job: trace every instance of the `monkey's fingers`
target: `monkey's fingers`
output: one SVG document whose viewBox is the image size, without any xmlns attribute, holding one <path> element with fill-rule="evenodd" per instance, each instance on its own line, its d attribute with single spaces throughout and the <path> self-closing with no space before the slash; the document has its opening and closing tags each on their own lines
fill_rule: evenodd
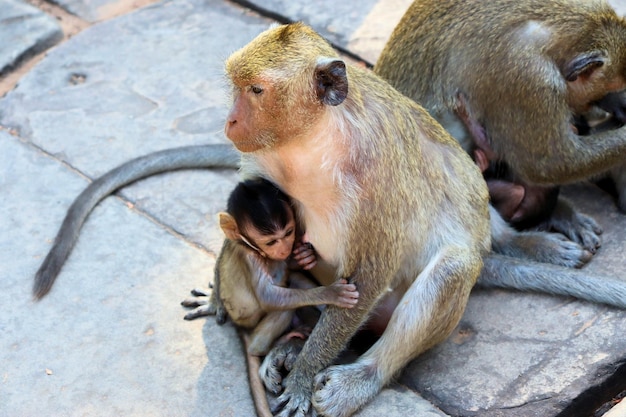
<svg viewBox="0 0 626 417">
<path fill-rule="evenodd" d="M 313 268 L 317 263 L 317 258 L 314 256 L 311 257 L 298 262 L 298 264 L 301 268 L 305 270 L 309 270 Z"/>
<path fill-rule="evenodd" d="M 352 308 L 357 305 L 358 301 L 358 294 L 356 297 L 348 296 L 342 297 L 338 299 L 337 307 L 338 306 L 344 308 Z"/>
</svg>

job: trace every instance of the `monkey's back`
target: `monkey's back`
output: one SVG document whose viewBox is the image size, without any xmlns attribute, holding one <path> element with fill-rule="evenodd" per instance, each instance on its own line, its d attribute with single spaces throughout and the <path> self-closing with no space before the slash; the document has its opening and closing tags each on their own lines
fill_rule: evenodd
<svg viewBox="0 0 626 417">
<path fill-rule="evenodd" d="M 258 301 L 251 285 L 251 279 L 252 269 L 250 264 L 246 260 L 247 252 L 240 244 L 225 238 L 223 246 L 217 261 L 216 270 L 216 274 L 219 297 L 224 306 L 229 316 L 236 325 L 247 328 L 251 328 L 255 326 L 265 314 Z"/>
<path fill-rule="evenodd" d="M 572 44 L 577 44 L 575 38 L 587 33 L 587 27 L 594 23 L 590 19 L 602 15 L 616 15 L 606 2 L 598 0 L 489 0 L 417 0 L 411 5 L 390 37 L 375 66 L 375 72 L 393 85 L 399 91 L 430 109 L 435 105 L 450 99 L 451 91 L 434 91 L 439 85 L 462 86 L 466 80 L 489 77 L 489 71 L 509 70 L 520 67 L 517 62 L 505 62 L 512 57 L 504 52 L 511 49 L 508 43 L 517 41 L 510 36 L 530 22 L 550 28 L 550 43 L 559 43 L 557 38 L 569 38 Z M 432 80 L 443 80 L 439 84 Z"/>
<path fill-rule="evenodd" d="M 598 38 L 597 34 L 609 30 L 617 42 L 626 43 L 626 29 L 623 22 L 606 2 L 582 0 L 489 0 L 418 0 L 413 3 L 395 30 L 383 51 L 374 70 L 401 92 L 424 106 L 469 151 L 469 139 L 465 128 L 456 115 L 457 95 L 460 91 L 469 98 L 472 117 L 481 122 L 488 133 L 495 151 L 504 157 L 506 151 L 501 144 L 510 139 L 522 144 L 527 142 L 524 137 L 512 138 L 513 134 L 532 134 L 533 121 L 546 116 L 538 113 L 548 109 L 555 114 L 567 114 L 567 86 L 562 71 L 570 56 L 596 48 L 606 49 L 594 44 Z M 545 136 L 555 136 L 566 127 L 554 122 L 550 127 L 555 131 Z M 510 126 L 526 126 L 525 132 L 519 132 Z"/>
</svg>

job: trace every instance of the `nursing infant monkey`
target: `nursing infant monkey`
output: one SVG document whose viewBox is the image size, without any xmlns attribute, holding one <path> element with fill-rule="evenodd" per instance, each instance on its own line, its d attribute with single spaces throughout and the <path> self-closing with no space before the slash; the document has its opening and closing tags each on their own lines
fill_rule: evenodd
<svg viewBox="0 0 626 417">
<path fill-rule="evenodd" d="M 316 265 L 316 254 L 310 245 L 304 243 L 296 225 L 296 221 L 289 197 L 265 179 L 251 179 L 238 184 L 232 192 L 228 200 L 226 213 L 220 213 L 220 225 L 226 236 L 216 263 L 212 292 L 208 299 L 196 298 L 183 301 L 183 306 L 198 307 L 186 315 L 185 320 L 207 315 L 216 315 L 218 324 L 223 324 L 228 316 L 239 327 L 253 330 L 247 345 L 247 353 L 256 356 L 266 355 L 273 342 L 285 332 L 292 323 L 295 308 L 325 304 L 333 304 L 340 307 L 351 308 L 358 302 L 358 293 L 355 286 L 341 279 L 327 287 L 317 286 L 303 275 L 296 273 L 295 269 L 309 270 Z M 202 291 L 194 290 L 195 295 L 207 296 Z"/>
<path fill-rule="evenodd" d="M 240 328 L 252 330 L 251 334 L 243 333 L 251 390 L 258 416 L 263 417 L 271 415 L 259 373 L 259 356 L 265 355 L 276 340 L 293 324 L 297 328 L 282 338 L 296 337 L 305 338 L 310 330 L 294 319 L 296 308 L 323 304 L 333 304 L 340 307 L 351 308 L 358 302 L 358 293 L 354 284 L 348 284 L 346 280 L 340 280 L 326 287 L 317 286 L 306 276 L 295 270 L 309 270 L 315 266 L 317 261 L 315 253 L 311 245 L 304 242 L 295 217 L 290 198 L 270 182 L 264 179 L 256 178 L 240 182 L 231 193 L 227 203 L 227 211 L 219 214 L 220 225 L 226 237 L 216 263 L 213 281 L 213 291 L 209 294 L 197 289 L 191 292 L 197 297 L 184 300 L 181 305 L 196 308 L 184 317 L 189 320 L 208 315 L 216 315 L 217 323 L 222 325 L 228 317 Z"/>
<path fill-rule="evenodd" d="M 244 176 L 267 178 L 289 195 L 320 258 L 335 267 L 335 274 L 315 276 L 325 286 L 345 277 L 359 289 L 359 301 L 352 309 L 327 305 L 285 380 L 281 380 L 276 366 L 284 359 L 286 343 L 270 350 L 260 373 L 268 390 L 281 393 L 276 416 L 304 416 L 313 406 L 320 415 L 347 417 L 375 396 L 408 361 L 446 338 L 458 323 L 477 278 L 481 284 L 550 292 L 626 307 L 626 284 L 620 280 L 586 275 L 581 271 L 532 261 L 544 261 L 573 266 L 583 261 L 585 249 L 553 234 L 514 232 L 488 204 L 487 188 L 480 172 L 470 157 L 426 111 L 368 70 L 347 66 L 318 34 L 300 23 L 268 29 L 226 61 L 226 69 L 233 86 L 234 102 L 226 124 L 226 135 L 242 153 L 241 164 Z M 459 116 L 463 111 L 483 130 L 492 149 L 524 182 L 553 185 L 583 179 L 623 163 L 626 150 L 626 128 L 578 137 L 572 128 L 572 118 L 587 111 L 587 106 L 621 88 L 626 70 L 626 24 L 601 3 L 581 1 L 416 1 L 395 33 L 416 33 L 414 43 L 387 50 L 387 61 L 405 75 L 396 80 L 377 66 L 375 70 L 410 95 L 410 85 L 423 93 L 424 104 L 450 129 L 465 128 Z M 89 211 L 107 192 L 88 189 L 74 208 L 79 215 L 68 214 L 55 245 L 36 276 L 35 293 L 41 297 L 49 290 Z M 330 366 L 359 328 L 372 316 L 391 310 L 385 308 L 395 298 L 400 300 L 379 340 L 353 364 Z M 157 163 L 149 156 L 140 160 L 153 167 L 153 172 L 219 163 L 216 150 L 231 158 L 229 151 L 208 146 L 186 153 L 172 149 Z M 125 175 L 107 174 L 113 188 L 149 174 L 135 160 L 119 168 Z M 427 67 L 415 72 L 419 60 Z M 480 85 L 483 78 L 494 84 Z"/>
</svg>

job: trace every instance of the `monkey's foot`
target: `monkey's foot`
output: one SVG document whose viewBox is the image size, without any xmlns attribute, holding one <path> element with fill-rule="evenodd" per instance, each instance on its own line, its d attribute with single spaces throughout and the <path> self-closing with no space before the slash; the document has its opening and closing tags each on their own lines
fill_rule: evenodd
<svg viewBox="0 0 626 417">
<path fill-rule="evenodd" d="M 289 338 L 278 344 L 270 351 L 264 359 L 259 371 L 260 377 L 264 384 L 267 390 L 276 395 L 282 391 L 282 386 L 283 374 L 289 372 L 292 368 L 304 344 L 305 340 L 296 337 Z"/>
<path fill-rule="evenodd" d="M 593 254 L 578 244 L 557 233 L 541 232 L 521 232 L 515 234 L 514 237 L 504 244 L 499 245 L 494 242 L 494 251 L 508 256 L 567 267 L 576 268 L 583 266 L 592 258 Z"/>
<path fill-rule="evenodd" d="M 358 362 L 346 365 L 331 366 L 319 373 L 315 378 L 312 402 L 318 414 L 326 416 L 346 417 L 351 415 L 364 405 L 373 399 L 380 391 L 384 384 L 375 368 L 366 364 Z"/>
<path fill-rule="evenodd" d="M 184 316 L 184 320 L 192 320 L 201 317 L 212 315 L 216 315 L 217 323 L 221 325 L 226 322 L 227 315 L 226 311 L 212 298 L 210 293 L 200 289 L 193 289 L 191 292 L 194 297 L 185 299 L 181 303 L 182 306 L 195 308 Z"/>
</svg>

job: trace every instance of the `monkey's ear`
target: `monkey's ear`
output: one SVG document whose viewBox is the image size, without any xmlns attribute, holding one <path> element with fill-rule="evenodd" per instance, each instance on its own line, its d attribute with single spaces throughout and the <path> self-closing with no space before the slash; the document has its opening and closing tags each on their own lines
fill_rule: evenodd
<svg viewBox="0 0 626 417">
<path fill-rule="evenodd" d="M 229 214 L 225 212 L 218 213 L 219 219 L 219 224 L 224 233 L 228 239 L 233 240 L 240 240 L 240 233 L 236 222 L 234 218 Z"/>
<path fill-rule="evenodd" d="M 342 103 L 348 95 L 348 81 L 345 63 L 341 59 L 327 58 L 319 58 L 314 74 L 317 97 L 326 105 L 336 106 Z"/>
<path fill-rule="evenodd" d="M 575 57 L 570 61 L 566 65 L 563 73 L 565 78 L 569 83 L 575 81 L 580 77 L 585 78 L 592 74 L 596 69 L 602 67 L 607 60 L 606 53 L 602 51 L 593 51 L 581 54 Z"/>
</svg>

